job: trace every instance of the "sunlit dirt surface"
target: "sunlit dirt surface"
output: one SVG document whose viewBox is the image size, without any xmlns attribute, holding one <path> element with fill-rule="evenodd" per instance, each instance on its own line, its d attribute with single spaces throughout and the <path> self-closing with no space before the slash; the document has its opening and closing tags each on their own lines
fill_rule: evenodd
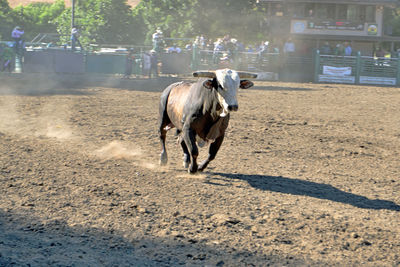
<svg viewBox="0 0 400 267">
<path fill-rule="evenodd" d="M 27 94 L 3 89 L 0 99 L 0 265 L 63 266 L 290 266 L 397 266 L 400 262 L 400 89 L 390 87 L 256 82 L 255 88 L 239 91 L 239 111 L 233 114 L 224 143 L 216 158 L 202 174 L 190 175 L 182 167 L 181 150 L 172 131 L 168 133 L 167 144 L 169 164 L 161 168 L 158 164 L 160 148 L 157 131 L 159 92 L 150 92 L 143 88 L 122 89 L 94 88 L 55 91 L 35 95 L 35 86 Z M 200 160 L 206 156 L 207 151 L 204 147 L 200 152 Z"/>
</svg>

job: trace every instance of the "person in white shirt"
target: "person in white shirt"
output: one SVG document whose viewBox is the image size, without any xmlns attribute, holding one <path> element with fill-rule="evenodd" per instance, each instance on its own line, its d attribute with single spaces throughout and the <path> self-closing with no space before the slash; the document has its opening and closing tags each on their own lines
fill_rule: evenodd
<svg viewBox="0 0 400 267">
<path fill-rule="evenodd" d="M 72 30 L 71 31 L 71 47 L 72 51 L 75 51 L 76 45 L 77 43 L 80 47 L 82 52 L 83 48 L 79 40 L 79 37 L 80 35 L 78 26 L 73 26 Z"/>
</svg>

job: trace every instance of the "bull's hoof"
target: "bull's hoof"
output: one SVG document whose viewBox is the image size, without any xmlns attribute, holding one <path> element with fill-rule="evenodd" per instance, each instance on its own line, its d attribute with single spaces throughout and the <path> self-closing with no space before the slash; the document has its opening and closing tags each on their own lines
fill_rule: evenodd
<svg viewBox="0 0 400 267">
<path fill-rule="evenodd" d="M 191 174 L 195 174 L 198 170 L 198 166 L 196 165 L 190 165 L 189 169 L 188 167 L 188 172 Z"/>
<path fill-rule="evenodd" d="M 188 173 L 191 174 L 196 174 L 197 172 L 198 171 L 193 171 L 189 169 L 188 168 Z"/>
<path fill-rule="evenodd" d="M 190 163 L 190 159 L 188 155 L 186 154 L 184 154 L 183 157 L 183 166 L 186 170 L 188 168 Z"/>
<path fill-rule="evenodd" d="M 162 153 L 160 157 L 160 159 L 159 164 L 162 165 L 166 165 L 168 161 L 168 158 L 166 154 Z"/>
<path fill-rule="evenodd" d="M 201 172 L 208 166 L 209 162 L 208 160 L 205 160 L 199 165 L 198 170 L 200 172 Z"/>
</svg>

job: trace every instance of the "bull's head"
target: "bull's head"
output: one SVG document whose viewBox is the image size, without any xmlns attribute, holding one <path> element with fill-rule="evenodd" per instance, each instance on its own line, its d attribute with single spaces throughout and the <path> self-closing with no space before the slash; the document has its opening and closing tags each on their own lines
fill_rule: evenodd
<svg viewBox="0 0 400 267">
<path fill-rule="evenodd" d="M 218 101 L 221 106 L 223 110 L 220 116 L 224 117 L 231 111 L 238 111 L 237 91 L 239 87 L 243 89 L 249 88 L 254 85 L 252 81 L 246 80 L 240 80 L 246 78 L 256 78 L 257 74 L 246 72 L 238 72 L 233 70 L 227 69 L 221 69 L 213 71 L 198 71 L 193 73 L 193 77 L 201 77 L 212 78 L 212 80 L 206 80 L 203 84 L 204 87 L 211 90 L 214 89 L 217 93 Z"/>
</svg>

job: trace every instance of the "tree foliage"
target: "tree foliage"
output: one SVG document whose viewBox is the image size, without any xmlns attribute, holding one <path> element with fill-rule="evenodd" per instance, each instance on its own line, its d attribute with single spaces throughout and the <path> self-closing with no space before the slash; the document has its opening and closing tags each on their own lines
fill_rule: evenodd
<svg viewBox="0 0 400 267">
<path fill-rule="evenodd" d="M 11 12 L 12 10 L 9 5 L 7 0 L 0 0 L 0 22 L 1 20 L 0 27 L 0 39 L 4 38 L 5 37 L 10 33 L 11 26 L 9 25 L 12 25 L 12 21 Z"/>
<path fill-rule="evenodd" d="M 211 0 L 142 0 L 136 8 L 135 16 L 142 15 L 142 20 L 147 28 L 147 42 L 152 32 L 157 28 L 161 28 L 166 36 L 178 38 L 187 37 L 191 38 L 197 35 L 203 34 L 213 38 L 220 37 L 229 34 L 245 40 L 254 40 L 258 36 L 254 36 L 254 32 L 260 32 L 260 17 L 257 9 L 255 0 L 242 1 L 232 0 L 219 1 Z"/>
<path fill-rule="evenodd" d="M 57 28 L 53 21 L 53 20 L 59 16 L 63 13 L 65 9 L 65 5 L 63 0 L 57 0 L 54 4 L 44 3 L 32 3 L 25 6 L 18 6 L 13 10 L 13 14 L 14 26 L 18 25 L 23 27 L 25 32 L 25 40 L 32 40 L 37 34 L 42 33 L 55 33 L 57 30 Z"/>
<path fill-rule="evenodd" d="M 130 35 L 133 19 L 131 8 L 127 5 L 126 0 L 88 0 L 84 1 L 77 1 L 75 8 L 75 24 L 80 27 L 81 37 L 81 42 L 84 44 L 94 43 L 101 44 L 129 44 L 131 40 L 131 35 Z M 54 20 L 60 34 L 68 35 L 71 30 L 71 8 L 63 12 L 59 17 Z M 66 37 L 63 41 L 67 41 Z"/>
</svg>

